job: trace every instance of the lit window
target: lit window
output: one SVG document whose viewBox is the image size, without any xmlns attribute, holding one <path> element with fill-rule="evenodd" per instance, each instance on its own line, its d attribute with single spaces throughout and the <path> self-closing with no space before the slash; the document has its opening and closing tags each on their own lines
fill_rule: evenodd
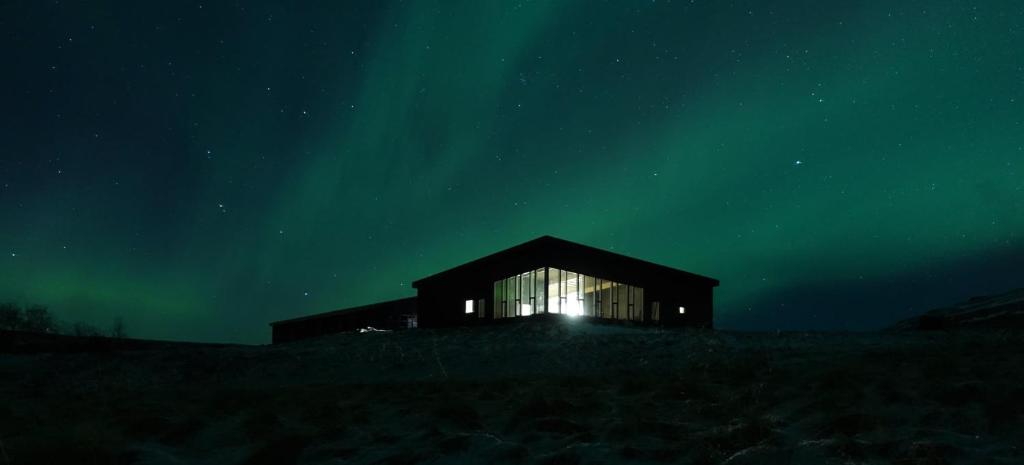
<svg viewBox="0 0 1024 465">
<path fill-rule="evenodd" d="M 685 314 L 685 307 L 681 306 L 679 308 L 679 314 Z"/>
<path fill-rule="evenodd" d="M 473 306 L 473 300 L 466 300 L 465 303 L 465 312 L 466 314 L 470 314 L 474 313 Z"/>
</svg>

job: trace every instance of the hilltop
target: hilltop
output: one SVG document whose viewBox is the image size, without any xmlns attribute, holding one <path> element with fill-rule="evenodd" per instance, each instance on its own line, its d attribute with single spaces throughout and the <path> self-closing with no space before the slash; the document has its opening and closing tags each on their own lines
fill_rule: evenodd
<svg viewBox="0 0 1024 465">
<path fill-rule="evenodd" d="M 986 329 L 1024 329 L 1024 287 L 994 296 L 978 296 L 952 306 L 935 309 L 918 316 L 898 322 L 891 328 L 896 330 L 973 328 Z"/>
</svg>

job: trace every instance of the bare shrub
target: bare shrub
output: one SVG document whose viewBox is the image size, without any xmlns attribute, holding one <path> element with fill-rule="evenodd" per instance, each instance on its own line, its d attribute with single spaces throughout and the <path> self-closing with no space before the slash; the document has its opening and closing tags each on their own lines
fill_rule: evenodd
<svg viewBox="0 0 1024 465">
<path fill-rule="evenodd" d="M 5 330 L 22 330 L 25 324 L 25 317 L 20 307 L 12 302 L 6 302 L 4 303 L 0 303 L 0 329 Z"/>
<path fill-rule="evenodd" d="M 118 316 L 113 321 L 109 335 L 112 338 L 118 339 L 122 339 L 128 337 L 124 322 L 122 317 Z"/>
<path fill-rule="evenodd" d="M 77 322 L 72 325 L 71 330 L 71 335 L 78 337 L 99 337 L 101 334 L 100 330 L 93 326 L 86 323 L 81 322 Z"/>
<path fill-rule="evenodd" d="M 57 332 L 57 325 L 54 318 L 46 306 L 35 304 L 26 309 L 24 313 L 25 317 L 25 322 L 23 330 L 31 332 L 46 333 L 53 333 Z"/>
</svg>

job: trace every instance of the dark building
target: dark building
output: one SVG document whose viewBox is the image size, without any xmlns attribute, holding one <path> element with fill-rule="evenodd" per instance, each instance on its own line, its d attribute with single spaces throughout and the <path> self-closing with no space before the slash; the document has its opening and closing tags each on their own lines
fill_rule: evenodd
<svg viewBox="0 0 1024 465">
<path fill-rule="evenodd" d="M 718 280 L 549 236 L 544 236 L 413 282 L 418 294 L 414 297 L 272 323 L 274 343 L 283 342 L 369 326 L 384 329 L 407 327 L 438 327 L 487 323 L 505 319 L 551 314 L 651 325 L 712 327 L 713 289 L 720 284 Z"/>
<path fill-rule="evenodd" d="M 272 329 L 272 343 L 286 342 L 370 327 L 377 329 L 401 329 L 415 327 L 417 297 L 411 297 L 339 310 L 271 323 Z"/>
</svg>

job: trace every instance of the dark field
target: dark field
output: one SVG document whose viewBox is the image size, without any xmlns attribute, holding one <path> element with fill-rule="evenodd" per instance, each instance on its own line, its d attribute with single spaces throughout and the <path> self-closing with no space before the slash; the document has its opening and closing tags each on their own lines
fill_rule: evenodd
<svg viewBox="0 0 1024 465">
<path fill-rule="evenodd" d="M 994 332 L 828 334 L 824 333 L 742 333 L 644 329 L 567 322 L 528 322 L 485 328 L 351 334 L 274 347 L 166 347 L 143 350 L 60 354 L 0 355 L 0 464 L 248 464 L 439 463 L 570 464 L 631 463 L 754 464 L 1024 464 L 1024 336 L 1020 333 Z"/>
</svg>

